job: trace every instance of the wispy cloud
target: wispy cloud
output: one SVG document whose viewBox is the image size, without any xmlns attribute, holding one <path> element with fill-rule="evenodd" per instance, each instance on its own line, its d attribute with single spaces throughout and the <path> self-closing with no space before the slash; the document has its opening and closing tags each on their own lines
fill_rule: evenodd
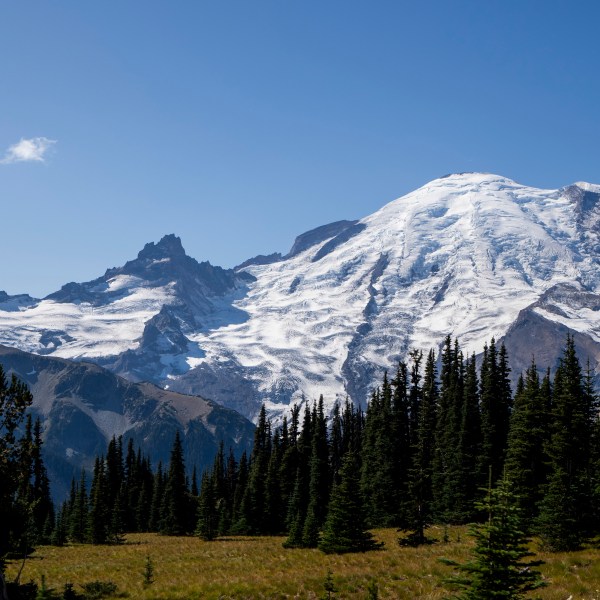
<svg viewBox="0 0 600 600">
<path fill-rule="evenodd" d="M 37 137 L 29 139 L 22 139 L 17 143 L 9 147 L 6 152 L 4 157 L 0 160 L 0 164 L 11 164 L 19 162 L 44 162 L 48 152 L 56 142 L 56 140 L 52 140 L 45 137 Z"/>
</svg>

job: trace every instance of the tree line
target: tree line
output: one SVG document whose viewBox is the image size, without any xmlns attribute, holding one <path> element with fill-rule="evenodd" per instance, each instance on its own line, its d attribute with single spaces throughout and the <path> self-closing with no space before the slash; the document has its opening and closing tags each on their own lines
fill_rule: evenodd
<svg viewBox="0 0 600 600">
<path fill-rule="evenodd" d="M 285 535 L 285 547 L 319 547 L 327 552 L 377 547 L 367 529 L 392 526 L 404 531 L 403 544 L 425 544 L 427 527 L 433 524 L 461 524 L 481 520 L 482 512 L 476 507 L 489 483 L 506 477 L 515 496 L 525 531 L 538 534 L 548 549 L 574 550 L 600 529 L 600 427 L 591 371 L 582 369 L 571 336 L 553 378 L 548 370 L 541 378 L 534 361 L 519 379 L 514 394 L 511 389 L 509 360 L 504 346 L 497 347 L 494 340 L 484 347 L 479 366 L 474 355 L 465 357 L 458 342 L 447 336 L 440 354 L 412 351 L 391 376 L 386 373 L 364 411 L 348 402 L 336 405 L 330 417 L 325 414 L 323 400 L 293 408 L 277 428 L 268 420 L 264 406 L 260 411 L 251 454 L 237 458 L 221 446 L 210 469 L 204 472 L 199 483 L 195 471 L 187 478 L 179 434 L 175 439 L 168 467 L 159 464 L 155 471 L 131 440 L 124 454 L 121 440 L 112 439 L 105 457 L 97 458 L 91 487 L 88 492 L 84 472 L 57 516 L 53 542 L 84 541 L 95 543 L 116 542 L 125 531 L 154 531 L 169 535 L 196 534 L 208 540 L 225 535 Z"/>
</svg>

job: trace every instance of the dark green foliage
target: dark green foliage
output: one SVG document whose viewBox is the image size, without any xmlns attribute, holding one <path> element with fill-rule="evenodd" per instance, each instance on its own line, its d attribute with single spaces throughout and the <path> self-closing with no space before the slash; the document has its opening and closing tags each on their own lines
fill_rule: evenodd
<svg viewBox="0 0 600 600">
<path fill-rule="evenodd" d="M 84 592 L 84 596 L 86 600 L 98 600 L 116 595 L 118 587 L 113 581 L 103 581 L 97 580 L 95 581 L 89 582 L 82 585 Z"/>
<path fill-rule="evenodd" d="M 434 494 L 433 511 L 440 522 L 460 523 L 464 521 L 467 501 L 465 491 L 460 485 L 462 479 L 463 465 L 461 450 L 461 436 L 463 421 L 464 389 L 464 360 L 457 341 L 453 344 L 449 335 L 445 341 L 442 353 L 440 380 L 440 391 L 435 432 L 435 450 L 432 467 L 432 482 Z"/>
<path fill-rule="evenodd" d="M 150 556 L 147 557 L 142 575 L 143 575 L 143 583 L 144 587 L 148 587 L 153 584 L 155 580 L 154 577 L 154 564 Z"/>
<path fill-rule="evenodd" d="M 105 460 L 97 457 L 95 462 L 93 478 L 90 493 L 90 507 L 88 517 L 87 533 L 86 540 L 93 544 L 104 544 L 112 541 L 110 524 L 111 523 L 109 487 L 105 469 Z"/>
<path fill-rule="evenodd" d="M 70 517 L 69 521 L 68 536 L 71 541 L 82 543 L 87 540 L 88 520 L 88 499 L 86 485 L 86 474 L 82 468 L 79 485 L 77 487 L 73 479 L 71 493 L 69 504 L 69 511 Z"/>
<path fill-rule="evenodd" d="M 267 527 L 269 517 L 266 513 L 265 506 L 267 493 L 265 476 L 268 472 L 269 460 L 271 452 L 271 426 L 266 416 L 266 409 L 262 405 L 254 438 L 254 444 L 251 459 L 247 485 L 242 499 L 240 519 L 238 521 L 237 528 L 239 532 L 251 535 L 263 533 Z"/>
<path fill-rule="evenodd" d="M 323 584 L 325 593 L 323 596 L 324 599 L 329 600 L 333 597 L 332 594 L 336 593 L 337 589 L 335 586 L 333 579 L 333 573 L 329 568 L 328 570 Z"/>
<path fill-rule="evenodd" d="M 473 552 L 474 557 L 471 562 L 460 564 L 446 560 L 445 563 L 458 568 L 460 574 L 447 582 L 461 589 L 462 593 L 457 597 L 463 600 L 491 600 L 495 599 L 514 600 L 525 598 L 526 593 L 543 585 L 539 572 L 532 568 L 541 563 L 533 561 L 526 562 L 522 560 L 532 555 L 527 549 L 527 538 L 520 528 L 521 517 L 508 481 L 504 478 L 495 489 L 490 488 L 484 501 L 476 507 L 487 515 L 487 519 L 485 523 L 474 526 L 470 531 L 476 542 Z"/>
<path fill-rule="evenodd" d="M 163 499 L 161 505 L 161 515 L 159 525 L 159 531 L 164 535 L 182 535 L 189 532 L 189 504 L 182 444 L 180 434 L 177 430 L 171 451 L 169 467 L 167 472 Z"/>
<path fill-rule="evenodd" d="M 379 591 L 378 586 L 376 580 L 371 580 L 368 585 L 367 588 L 367 600 L 378 600 L 379 596 Z"/>
<path fill-rule="evenodd" d="M 22 452 L 22 446 L 17 439 L 17 431 L 24 419 L 26 411 L 32 403 L 32 397 L 27 387 L 13 375 L 9 384 L 3 369 L 0 364 L 0 521 L 0 572 L 3 572 L 3 560 L 6 553 L 15 547 L 21 549 L 29 544 L 22 538 L 26 535 L 26 526 L 29 501 L 21 496 L 21 501 L 16 501 L 16 495 L 25 472 L 25 477 L 29 480 L 30 470 L 30 457 Z"/>
<path fill-rule="evenodd" d="M 591 463 L 595 400 L 583 384 L 582 372 L 575 350 L 573 338 L 568 335 L 566 347 L 555 376 L 550 428 L 550 437 L 546 447 L 548 458 L 548 483 L 544 490 L 538 521 L 539 532 L 545 546 L 553 550 L 575 550 L 589 537 L 594 524 L 592 498 Z"/>
<path fill-rule="evenodd" d="M 381 548 L 382 544 L 375 541 L 366 527 L 366 521 L 360 489 L 359 470 L 358 460 L 354 452 L 349 452 L 344 459 L 340 474 L 340 483 L 333 487 L 327 518 L 324 525 L 321 540 L 318 545 L 319 549 L 326 553 L 336 553 L 363 552 Z"/>
<path fill-rule="evenodd" d="M 41 583 L 37 591 L 36 600 L 57 600 L 58 597 L 54 589 L 47 587 L 45 577 L 46 576 L 42 574 Z"/>
<path fill-rule="evenodd" d="M 319 531 L 325 519 L 327 505 L 329 498 L 329 475 L 328 471 L 329 463 L 327 436 L 327 429 L 323 404 L 323 397 L 321 396 L 319 402 L 318 409 L 313 410 L 312 425 L 311 455 L 309 469 L 309 499 L 306 516 L 303 526 L 302 535 L 302 546 L 307 547 L 316 547 L 319 540 Z"/>
<path fill-rule="evenodd" d="M 411 545 L 419 545 L 426 542 L 425 533 L 425 528 L 431 523 L 433 494 L 432 484 L 433 451 L 435 444 L 435 426 L 437 419 L 437 410 L 439 394 L 437 381 L 435 353 L 431 350 L 428 355 L 426 363 L 420 402 L 414 420 L 414 426 L 412 434 L 411 463 L 407 476 L 407 495 L 405 501 L 404 520 L 402 524 L 402 529 L 409 532 L 408 541 Z"/>
<path fill-rule="evenodd" d="M 205 472 L 202 477 L 199 502 L 198 505 L 198 519 L 195 533 L 201 538 L 206 541 L 212 541 L 217 535 L 218 519 L 218 515 L 216 495 L 216 483 L 213 477 L 210 476 L 208 472 Z"/>
<path fill-rule="evenodd" d="M 545 483 L 547 470 L 545 462 L 546 458 L 544 452 L 548 437 L 548 415 L 544 397 L 542 394 L 536 365 L 532 362 L 525 375 L 525 379 L 521 378 L 514 401 L 514 409 L 511 417 L 505 466 L 505 471 L 516 497 L 516 501 L 525 522 L 530 522 L 537 514 L 537 507 L 542 495 L 542 487 Z"/>
<path fill-rule="evenodd" d="M 494 338 L 492 338 L 490 345 L 485 347 L 482 362 L 480 376 L 480 388 L 482 431 L 482 449 L 479 472 L 482 481 L 486 478 L 491 466 L 493 480 L 499 479 L 503 471 L 504 456 L 507 441 L 512 400 L 509 379 L 510 370 L 504 345 L 497 351 Z"/>
</svg>

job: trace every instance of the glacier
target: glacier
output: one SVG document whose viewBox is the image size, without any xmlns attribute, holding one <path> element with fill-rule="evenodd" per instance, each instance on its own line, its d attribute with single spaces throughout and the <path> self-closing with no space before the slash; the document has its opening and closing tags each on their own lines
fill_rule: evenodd
<svg viewBox="0 0 600 600">
<path fill-rule="evenodd" d="M 205 396 L 254 418 L 263 402 L 274 418 L 284 413 L 292 403 L 311 402 L 322 394 L 328 407 L 347 397 L 363 407 L 385 369 L 390 369 L 412 349 L 438 348 L 447 333 L 459 339 L 464 352 L 480 352 L 487 341 L 513 335 L 513 347 L 530 354 L 533 348 L 526 340 L 515 341 L 516 323 L 541 323 L 550 328 L 557 324 L 584 337 L 596 369 L 600 354 L 589 350 L 600 342 L 600 186 L 581 182 L 556 190 L 537 189 L 491 173 L 459 173 L 436 179 L 358 221 L 342 221 L 308 235 L 287 255 L 274 254 L 247 261 L 237 270 L 220 269 L 186 256 L 178 238 L 167 236 L 157 244 L 148 244 L 136 259 L 88 284 L 70 284 L 46 299 L 19 302 L 0 296 L 0 343 L 30 352 L 98 363 L 134 381 L 148 380 L 174 391 Z"/>
</svg>

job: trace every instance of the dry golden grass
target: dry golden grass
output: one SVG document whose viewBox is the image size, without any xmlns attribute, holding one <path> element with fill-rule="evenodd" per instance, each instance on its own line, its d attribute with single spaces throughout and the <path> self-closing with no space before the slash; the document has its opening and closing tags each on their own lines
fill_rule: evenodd
<svg viewBox="0 0 600 600">
<path fill-rule="evenodd" d="M 332 570 L 338 599 L 363 599 L 367 597 L 367 587 L 372 578 L 377 581 L 380 599 L 442 599 L 450 593 L 441 582 L 450 575 L 451 569 L 440 563 L 437 558 L 444 557 L 462 562 L 468 558 L 471 541 L 466 535 L 464 528 L 456 528 L 449 531 L 450 541 L 414 549 L 399 547 L 395 530 L 376 530 L 376 538 L 385 542 L 384 550 L 360 554 L 327 556 L 317 550 L 284 550 L 280 537 L 243 538 L 227 538 L 207 543 L 192 537 L 183 538 L 163 537 L 152 534 L 129 535 L 125 544 L 118 546 L 92 546 L 40 547 L 26 565 L 20 580 L 34 579 L 39 582 L 43 573 L 49 586 L 61 589 L 66 581 L 78 584 L 96 580 L 111 580 L 130 597 L 151 600 L 240 599 L 315 599 L 322 596 L 324 579 L 328 569 Z M 600 600 L 600 552 L 595 549 L 568 554 L 539 554 L 546 563 L 541 570 L 551 585 L 538 593 L 545 600 Z M 155 567 L 155 583 L 147 588 L 143 587 L 143 574 L 147 556 L 151 557 Z M 8 575 L 14 577 L 18 565 L 9 565 Z M 433 530 L 432 536 L 442 538 L 441 530 Z"/>
</svg>

